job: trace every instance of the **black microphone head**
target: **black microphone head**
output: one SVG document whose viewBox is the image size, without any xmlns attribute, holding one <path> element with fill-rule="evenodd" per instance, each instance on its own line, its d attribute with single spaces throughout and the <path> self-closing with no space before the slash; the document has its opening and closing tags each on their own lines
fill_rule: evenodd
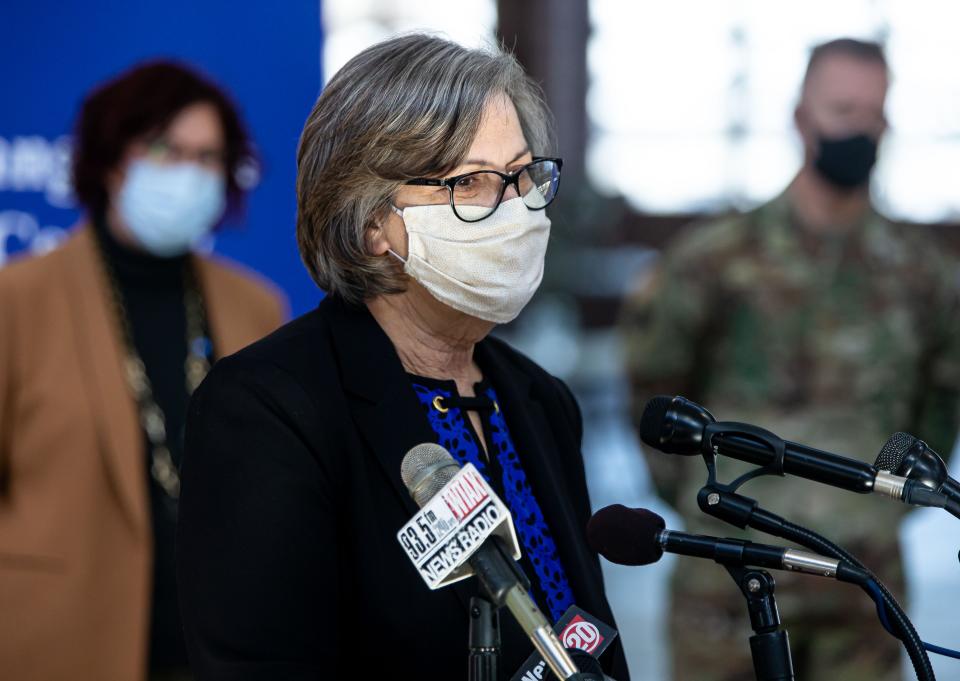
<svg viewBox="0 0 960 681">
<path fill-rule="evenodd" d="M 875 461 L 875 467 L 881 470 L 889 472 L 893 472 L 897 470 L 906 454 L 910 449 L 918 440 L 913 436 L 903 432 L 896 432 L 884 444 Z"/>
<path fill-rule="evenodd" d="M 567 652 L 581 674 L 581 679 L 593 681 L 595 679 L 599 681 L 603 681 L 604 675 L 603 669 L 598 660 L 593 655 L 579 648 L 567 647 Z M 557 677 L 551 673 L 548 678 L 553 679 Z"/>
<path fill-rule="evenodd" d="M 646 509 L 631 509 L 619 504 L 615 504 L 597 511 L 590 519 L 587 526 L 587 537 L 590 547 L 611 562 L 623 565 L 647 565 L 658 561 L 664 553 L 659 542 L 659 532 L 665 528 L 665 522 L 662 517 Z"/>
<path fill-rule="evenodd" d="M 945 482 L 949 479 L 947 467 L 942 458 L 924 442 L 906 433 L 898 432 L 891 436 L 884 445 L 876 460 L 875 467 L 918 482 L 929 489 L 940 491 Z"/>
<path fill-rule="evenodd" d="M 649 400 L 642 415 L 639 428 L 641 440 L 652 447 L 657 447 L 660 442 L 661 431 L 669 408 L 673 398 L 668 396 L 658 395 Z"/>
<path fill-rule="evenodd" d="M 716 421 L 712 414 L 702 406 L 681 396 L 670 397 L 661 395 L 653 398 L 648 402 L 641 417 L 639 428 L 641 439 L 644 443 L 663 452 L 686 455 L 699 455 L 704 430 L 706 426 Z"/>
</svg>

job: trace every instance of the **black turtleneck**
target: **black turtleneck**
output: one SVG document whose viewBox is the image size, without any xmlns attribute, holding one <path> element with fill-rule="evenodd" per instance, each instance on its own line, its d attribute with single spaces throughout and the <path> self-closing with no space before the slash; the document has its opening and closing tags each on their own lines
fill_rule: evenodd
<svg viewBox="0 0 960 681">
<path fill-rule="evenodd" d="M 144 362 L 155 400 L 166 416 L 167 445 L 179 470 L 183 448 L 183 434 L 188 401 L 184 364 L 187 355 L 184 270 L 188 264 L 188 256 L 158 257 L 119 243 L 100 219 L 94 227 L 113 270 L 130 326 L 136 351 Z M 138 455 L 146 457 L 147 483 L 150 493 L 154 546 L 153 586 L 150 624 L 149 663 L 151 671 L 186 669 L 188 664 L 180 621 L 175 578 L 174 547 L 176 523 L 176 506 L 150 475 L 150 452 L 145 432 L 144 447 Z"/>
</svg>

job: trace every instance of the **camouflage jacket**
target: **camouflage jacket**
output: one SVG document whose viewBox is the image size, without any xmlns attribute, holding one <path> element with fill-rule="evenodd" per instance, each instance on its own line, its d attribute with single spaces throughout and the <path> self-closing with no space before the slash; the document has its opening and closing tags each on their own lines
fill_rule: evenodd
<svg viewBox="0 0 960 681">
<path fill-rule="evenodd" d="M 921 228 L 900 228 L 871 212 L 858 227 L 841 234 L 813 234 L 795 222 L 786 194 L 753 211 L 691 229 L 664 252 L 654 272 L 645 277 L 625 304 L 622 325 L 628 373 L 632 384 L 634 418 L 637 423 L 648 398 L 656 394 L 682 394 L 707 407 L 720 420 L 748 422 L 768 429 L 784 438 L 872 463 L 889 434 L 902 429 L 923 439 L 947 457 L 957 432 L 960 389 L 960 316 L 952 262 L 941 254 Z M 747 483 L 741 490 L 768 509 L 821 532 L 853 549 L 897 555 L 896 548 L 896 525 L 904 506 L 891 500 L 854 494 L 797 478 L 764 478 Z M 732 534 L 730 527 L 703 515 L 696 506 L 696 493 L 707 478 L 702 460 L 645 451 L 658 493 L 683 515 L 689 529 L 714 534 Z M 726 483 L 748 466 L 728 459 L 719 463 L 719 478 Z"/>
</svg>

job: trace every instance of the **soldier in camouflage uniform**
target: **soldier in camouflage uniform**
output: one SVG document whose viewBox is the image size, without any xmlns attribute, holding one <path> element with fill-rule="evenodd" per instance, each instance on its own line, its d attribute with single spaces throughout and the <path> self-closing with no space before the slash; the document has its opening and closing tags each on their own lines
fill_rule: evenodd
<svg viewBox="0 0 960 681">
<path fill-rule="evenodd" d="M 882 132 L 887 70 L 879 47 L 853 41 L 834 41 L 813 51 L 796 119 L 807 149 L 805 165 L 783 195 L 754 211 L 691 230 L 665 252 L 655 272 L 640 283 L 625 307 L 623 327 L 637 423 L 648 398 L 656 394 L 682 394 L 707 407 L 719 419 L 757 424 L 786 439 L 871 462 L 888 436 L 899 429 L 919 436 L 944 455 L 950 452 L 958 428 L 958 305 L 951 265 L 917 228 L 897 228 L 870 209 L 866 184 L 873 158 L 855 163 L 830 154 L 831 137 L 864 133 L 875 143 Z M 797 678 L 886 681 L 900 678 L 900 644 L 882 630 L 871 602 L 855 587 L 816 577 L 777 572 L 777 597 L 783 622 L 789 630 Z M 679 558 L 674 576 L 670 628 L 674 677 L 683 681 L 730 681 L 754 678 L 748 643 L 750 631 L 744 599 L 722 567 L 704 559 Z M 825 534 L 857 555 L 899 595 L 903 594 L 897 531 L 905 507 L 889 499 L 863 496 L 796 478 L 766 477 L 748 482 L 740 491 L 759 500 L 763 507 Z M 677 457 L 650 450 L 645 453 L 659 495 L 682 514 L 689 531 L 775 543 L 769 536 L 742 533 L 699 512 L 695 498 L 707 475 L 700 458 Z M 750 467 L 725 457 L 718 462 L 720 481 L 727 482 Z"/>
</svg>

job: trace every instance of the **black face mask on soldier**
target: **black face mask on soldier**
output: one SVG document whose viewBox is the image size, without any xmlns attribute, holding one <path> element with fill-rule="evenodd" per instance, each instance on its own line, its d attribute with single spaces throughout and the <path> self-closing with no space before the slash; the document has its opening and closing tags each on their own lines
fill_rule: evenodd
<svg viewBox="0 0 960 681">
<path fill-rule="evenodd" d="M 822 136 L 818 137 L 818 153 L 813 165 L 825 180 L 842 189 L 854 189 L 865 185 L 869 180 L 871 171 L 876 161 L 878 144 L 875 139 L 865 134 L 857 134 L 851 136 L 836 138 L 830 138 Z"/>
</svg>

